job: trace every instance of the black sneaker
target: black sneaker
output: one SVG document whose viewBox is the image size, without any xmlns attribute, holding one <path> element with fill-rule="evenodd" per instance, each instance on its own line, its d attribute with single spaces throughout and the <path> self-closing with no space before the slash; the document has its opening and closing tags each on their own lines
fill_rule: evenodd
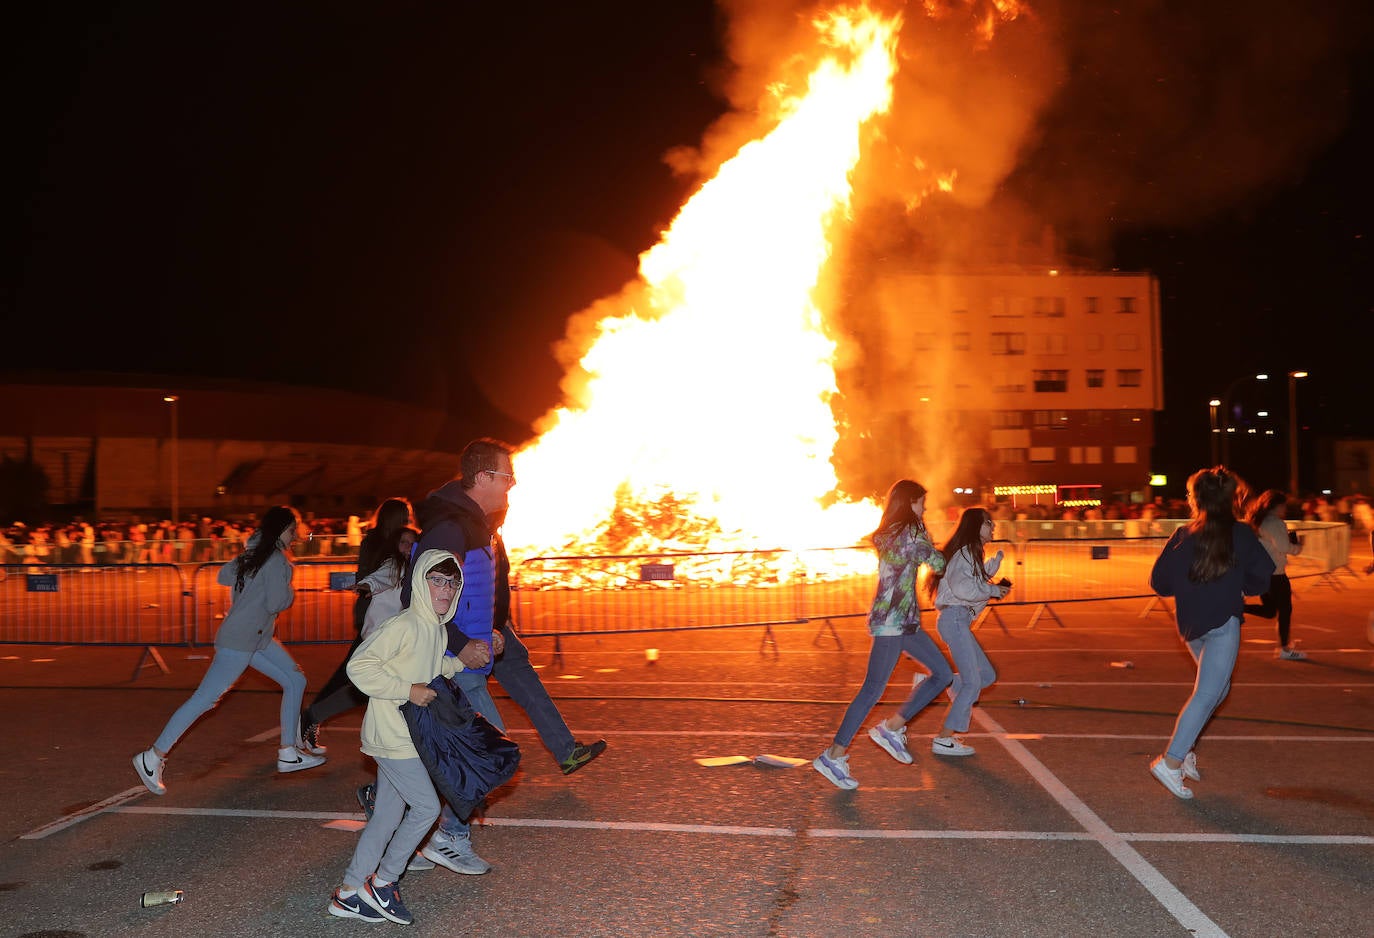
<svg viewBox="0 0 1374 938">
<path fill-rule="evenodd" d="M 571 754 L 559 764 L 564 775 L 569 775 L 584 766 L 604 752 L 607 747 L 607 742 L 603 739 L 596 741 L 589 745 L 577 741 Z"/>
<path fill-rule="evenodd" d="M 320 723 L 310 723 L 304 727 L 301 736 L 301 744 L 298 748 L 315 755 L 323 755 L 327 754 L 327 748 L 319 744 Z"/>
<path fill-rule="evenodd" d="M 370 821 L 373 815 L 375 807 L 376 788 L 374 784 L 365 784 L 357 788 L 355 793 L 358 802 L 364 813 L 367 820 Z"/>
</svg>

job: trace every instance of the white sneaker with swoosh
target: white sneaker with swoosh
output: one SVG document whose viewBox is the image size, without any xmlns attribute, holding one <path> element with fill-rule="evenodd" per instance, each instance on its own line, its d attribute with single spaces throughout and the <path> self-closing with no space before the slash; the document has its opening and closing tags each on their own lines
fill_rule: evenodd
<svg viewBox="0 0 1374 938">
<path fill-rule="evenodd" d="M 132 760 L 133 765 L 140 779 L 151 792 L 156 795 L 165 795 L 166 789 L 162 779 L 165 759 L 158 756 L 155 750 L 151 748 L 134 756 Z"/>
</svg>

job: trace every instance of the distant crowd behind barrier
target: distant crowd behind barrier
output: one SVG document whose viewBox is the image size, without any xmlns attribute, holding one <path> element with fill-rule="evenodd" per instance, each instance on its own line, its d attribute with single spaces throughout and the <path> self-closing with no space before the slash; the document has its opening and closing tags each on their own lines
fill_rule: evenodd
<svg viewBox="0 0 1374 938">
<path fill-rule="evenodd" d="M 192 563 L 230 560 L 238 556 L 257 521 L 232 522 L 205 517 L 175 525 L 171 521 L 91 524 L 82 520 L 63 525 L 44 524 L 31 527 L 18 522 L 0 530 L 0 564 L 67 564 L 82 565 Z M 305 559 L 320 557 L 355 557 L 365 528 L 357 515 L 344 519 L 309 519 L 311 539 L 293 546 L 295 556 Z"/>
<path fill-rule="evenodd" d="M 175 524 L 169 520 L 149 522 L 87 522 L 79 519 L 67 524 L 43 524 L 31 526 L 16 522 L 0 529 L 0 564 L 118 564 L 195 563 L 230 560 L 237 556 L 257 522 L 252 518 L 233 522 L 204 516 Z M 1015 505 L 1006 500 L 990 506 L 1000 539 L 1167 536 L 1189 516 L 1185 500 L 1159 498 L 1149 503 L 1106 502 L 1102 505 L 1069 507 L 1035 503 Z M 293 552 L 298 558 L 354 557 L 366 528 L 367 511 L 341 518 L 306 518 L 313 532 L 311 541 L 295 545 Z M 1348 524 L 1367 536 L 1374 528 L 1374 507 L 1365 495 L 1338 497 L 1313 496 L 1289 503 L 1288 520 Z M 942 513 L 932 510 L 925 519 L 937 541 L 951 529 L 962 508 L 952 505 Z"/>
</svg>

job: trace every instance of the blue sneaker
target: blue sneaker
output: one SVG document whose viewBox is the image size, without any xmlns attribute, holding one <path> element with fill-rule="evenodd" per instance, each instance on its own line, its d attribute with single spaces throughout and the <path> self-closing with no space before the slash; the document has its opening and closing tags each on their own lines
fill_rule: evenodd
<svg viewBox="0 0 1374 938">
<path fill-rule="evenodd" d="M 857 789 L 859 785 L 858 781 L 849 774 L 848 765 L 848 755 L 832 758 L 823 751 L 813 762 L 813 767 L 821 774 L 839 788 L 847 790 Z"/>
<path fill-rule="evenodd" d="M 413 923 L 413 917 L 402 901 L 398 886 L 394 883 L 383 886 L 375 883 L 375 876 L 370 876 L 358 894 L 364 902 L 386 919 L 399 924 L 407 925 Z"/>
<path fill-rule="evenodd" d="M 897 761 L 904 764 L 910 764 L 914 761 L 906 745 L 906 728 L 903 727 L 896 731 L 889 730 L 881 721 L 869 729 L 869 736 L 872 740 Z"/>
<path fill-rule="evenodd" d="M 329 914 L 337 917 L 358 919 L 365 922 L 374 923 L 385 921 L 384 916 L 360 899 L 360 892 L 346 898 L 336 890 L 328 907 Z"/>
</svg>

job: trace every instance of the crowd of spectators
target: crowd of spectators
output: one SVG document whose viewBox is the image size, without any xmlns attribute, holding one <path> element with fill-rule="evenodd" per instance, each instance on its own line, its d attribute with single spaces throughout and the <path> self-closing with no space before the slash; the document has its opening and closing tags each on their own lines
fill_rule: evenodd
<svg viewBox="0 0 1374 938">
<path fill-rule="evenodd" d="M 203 516 L 176 524 L 169 520 L 90 523 L 79 518 L 67 524 L 43 524 L 30 527 L 18 522 L 0 529 L 0 564 L 133 564 L 211 562 L 233 559 L 242 549 L 244 540 L 257 525 L 254 517 L 232 522 Z M 1108 530 L 1102 522 L 1137 522 L 1127 527 L 1128 536 L 1168 535 L 1172 529 L 1153 523 L 1165 519 L 1185 519 L 1189 516 L 1186 500 L 1161 498 L 1136 504 L 1111 500 L 1100 505 L 1067 506 L 1044 502 L 1005 500 L 991 507 L 999 538 L 1015 538 L 1020 531 L 1016 522 L 1050 521 L 1079 523 L 1084 529 L 1076 534 L 1102 535 Z M 366 526 L 357 514 L 342 518 L 308 518 L 312 537 L 293 546 L 293 554 L 299 558 L 354 557 Z M 1288 520 L 1342 522 L 1365 534 L 1374 531 L 1374 507 L 1365 495 L 1330 497 L 1317 495 L 1290 502 Z M 956 519 L 960 507 L 950 509 Z"/>
<path fill-rule="evenodd" d="M 237 556 L 258 522 L 252 517 L 239 521 L 219 520 L 204 516 L 177 523 L 170 521 L 90 522 L 79 518 L 67 524 L 26 525 L 18 522 L 0 529 L 0 564 L 141 564 L 227 561 Z M 357 515 L 342 519 L 309 519 L 311 537 L 292 546 L 294 556 L 303 558 L 356 556 L 364 528 Z"/>
</svg>

